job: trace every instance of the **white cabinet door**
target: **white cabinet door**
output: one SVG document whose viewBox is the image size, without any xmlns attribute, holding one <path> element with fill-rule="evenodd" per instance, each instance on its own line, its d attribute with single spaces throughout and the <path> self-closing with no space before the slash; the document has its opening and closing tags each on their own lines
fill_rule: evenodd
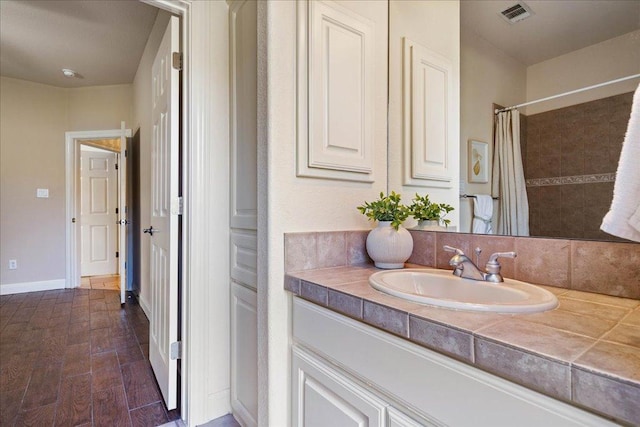
<svg viewBox="0 0 640 427">
<path fill-rule="evenodd" d="M 231 403 L 234 415 L 245 427 L 257 427 L 258 408 L 257 391 L 258 386 L 257 363 L 257 292 L 244 286 L 232 282 L 231 292 Z"/>
<path fill-rule="evenodd" d="M 293 425 L 300 427 L 321 427 L 332 426 L 349 427 L 382 426 L 386 425 L 386 404 L 382 401 L 332 367 L 322 362 L 312 355 L 299 348 L 293 348 L 293 367 L 292 386 L 293 408 Z"/>
</svg>

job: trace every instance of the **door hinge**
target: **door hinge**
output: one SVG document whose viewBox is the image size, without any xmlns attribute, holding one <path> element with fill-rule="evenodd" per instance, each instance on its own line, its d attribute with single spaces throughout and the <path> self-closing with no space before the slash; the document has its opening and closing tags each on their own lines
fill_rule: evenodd
<svg viewBox="0 0 640 427">
<path fill-rule="evenodd" d="M 118 214 L 119 213 L 119 209 L 117 208 L 115 208 L 115 213 Z"/>
<path fill-rule="evenodd" d="M 170 356 L 171 360 L 174 360 L 181 359 L 182 355 L 182 350 L 181 341 L 179 341 L 171 343 L 170 348 Z"/>
<path fill-rule="evenodd" d="M 179 71 L 181 71 L 183 66 L 182 59 L 182 53 L 178 52 L 173 52 L 172 57 L 172 64 L 173 68 Z"/>
<path fill-rule="evenodd" d="M 128 150 L 125 150 L 124 152 L 124 156 L 127 157 L 128 153 Z"/>
<path fill-rule="evenodd" d="M 118 170 L 118 165 L 116 162 L 115 166 L 115 170 Z"/>
<path fill-rule="evenodd" d="M 181 197 L 177 197 L 173 199 L 171 206 L 171 213 L 175 215 L 182 215 L 183 213 L 183 198 Z"/>
<path fill-rule="evenodd" d="M 119 253 L 120 252 L 116 251 L 115 256 L 117 258 L 119 258 Z"/>
</svg>

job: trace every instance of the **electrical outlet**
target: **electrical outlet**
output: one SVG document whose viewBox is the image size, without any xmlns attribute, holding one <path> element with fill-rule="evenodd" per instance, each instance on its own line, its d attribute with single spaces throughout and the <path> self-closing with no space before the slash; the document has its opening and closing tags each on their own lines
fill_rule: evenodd
<svg viewBox="0 0 640 427">
<path fill-rule="evenodd" d="M 13 259 L 12 259 L 10 260 L 9 261 L 9 270 L 13 270 L 17 269 L 17 260 Z"/>
</svg>

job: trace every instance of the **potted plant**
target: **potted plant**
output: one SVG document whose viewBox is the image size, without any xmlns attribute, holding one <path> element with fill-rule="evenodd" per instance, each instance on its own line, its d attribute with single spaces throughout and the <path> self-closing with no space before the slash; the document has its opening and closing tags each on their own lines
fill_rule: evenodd
<svg viewBox="0 0 640 427">
<path fill-rule="evenodd" d="M 448 204 L 442 203 L 438 204 L 430 201 L 428 195 L 422 196 L 416 193 L 411 205 L 408 208 L 409 214 L 418 221 L 418 225 L 415 229 L 426 230 L 433 230 L 442 229 L 441 224 L 447 227 L 451 221 L 443 217 L 447 214 L 455 209 Z"/>
<path fill-rule="evenodd" d="M 400 195 L 392 191 L 388 196 L 381 192 L 378 200 L 367 202 L 356 208 L 371 220 L 379 221 L 377 227 L 371 231 L 367 237 L 366 248 L 376 267 L 386 269 L 396 269 L 404 267 L 404 263 L 411 255 L 413 248 L 413 240 L 411 234 L 400 225 L 409 215 L 409 209 L 404 205 L 400 203 L 401 199 Z"/>
</svg>

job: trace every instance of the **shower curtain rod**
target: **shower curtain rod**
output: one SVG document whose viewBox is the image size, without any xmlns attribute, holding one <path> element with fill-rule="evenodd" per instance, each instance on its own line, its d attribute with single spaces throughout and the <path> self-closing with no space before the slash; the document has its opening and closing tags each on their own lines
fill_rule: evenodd
<svg viewBox="0 0 640 427">
<path fill-rule="evenodd" d="M 513 106 L 501 109 L 496 109 L 493 114 L 498 114 L 498 113 L 511 110 L 541 102 L 546 101 L 565 96 L 574 94 L 593 89 L 612 84 L 628 80 L 635 78 L 640 78 L 640 74 L 635 74 L 606 82 L 582 88 L 551 96 L 532 101 L 527 102 Z"/>
</svg>

